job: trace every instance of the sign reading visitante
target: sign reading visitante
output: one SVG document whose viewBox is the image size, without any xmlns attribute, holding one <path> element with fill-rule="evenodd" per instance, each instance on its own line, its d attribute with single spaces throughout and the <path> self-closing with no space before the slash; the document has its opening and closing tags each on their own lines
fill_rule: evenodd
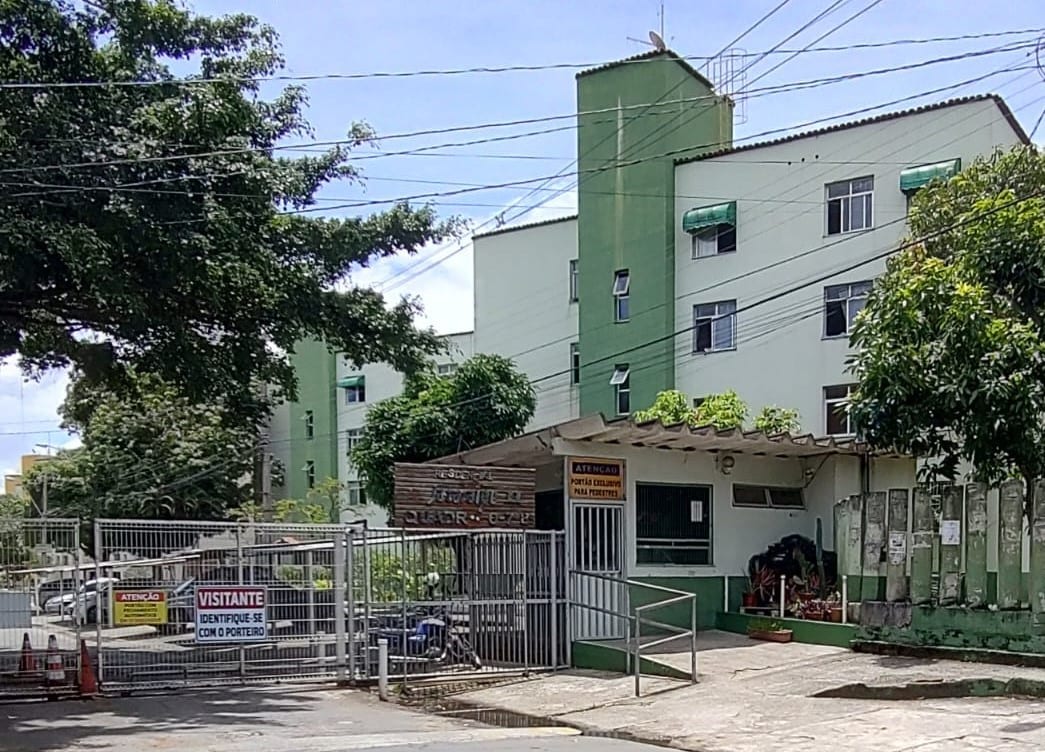
<svg viewBox="0 0 1045 752">
<path fill-rule="evenodd" d="M 535 469 L 522 468 L 396 463 L 394 467 L 394 525 L 421 528 L 507 528 L 530 529 L 535 526 Z"/>
<path fill-rule="evenodd" d="M 573 499 L 616 501 L 625 499 L 625 461 L 620 459 L 569 457 L 568 462 L 569 473 L 568 484 L 569 497 Z"/>
</svg>

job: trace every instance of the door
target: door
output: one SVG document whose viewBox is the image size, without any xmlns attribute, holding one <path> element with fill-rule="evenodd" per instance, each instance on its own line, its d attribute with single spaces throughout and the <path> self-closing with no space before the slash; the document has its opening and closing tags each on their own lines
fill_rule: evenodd
<svg viewBox="0 0 1045 752">
<path fill-rule="evenodd" d="M 624 509 L 623 504 L 571 502 L 569 539 L 570 545 L 571 622 L 573 639 L 623 639 L 627 633 L 628 593 L 624 580 Z"/>
</svg>

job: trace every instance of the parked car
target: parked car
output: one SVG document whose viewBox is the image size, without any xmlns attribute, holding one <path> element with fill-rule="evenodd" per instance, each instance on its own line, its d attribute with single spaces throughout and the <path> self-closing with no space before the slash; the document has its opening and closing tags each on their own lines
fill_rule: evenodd
<svg viewBox="0 0 1045 752">
<path fill-rule="evenodd" d="M 63 595 L 74 595 L 82 579 L 78 582 L 70 574 L 54 579 L 48 580 L 39 584 L 36 591 L 36 602 L 43 613 L 58 614 L 62 612 L 57 602 L 50 610 L 48 606 L 52 600 Z"/>
<path fill-rule="evenodd" d="M 75 622 L 81 624 L 89 624 L 97 622 L 99 612 L 98 595 L 102 593 L 102 613 L 105 613 L 105 605 L 108 601 L 108 592 L 114 582 L 119 582 L 119 578 L 109 577 L 105 577 L 98 579 L 92 579 L 86 582 L 74 596 L 63 596 L 64 607 L 62 612 L 70 614 Z"/>
</svg>

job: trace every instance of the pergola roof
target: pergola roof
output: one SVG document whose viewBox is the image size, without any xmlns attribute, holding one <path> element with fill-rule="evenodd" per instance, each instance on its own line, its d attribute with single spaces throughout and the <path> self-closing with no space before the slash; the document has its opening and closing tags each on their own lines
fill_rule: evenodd
<svg viewBox="0 0 1045 752">
<path fill-rule="evenodd" d="M 834 455 L 856 456 L 871 453 L 881 456 L 902 457 L 898 454 L 874 452 L 864 443 L 853 439 L 784 434 L 768 435 L 760 431 L 745 431 L 741 429 L 718 429 L 712 426 L 689 427 L 685 424 L 664 425 L 660 420 L 636 422 L 629 418 L 606 420 L 602 414 L 575 419 L 510 439 L 430 461 L 441 464 L 532 466 L 543 464 L 550 460 L 552 440 L 557 438 L 596 445 L 624 446 L 693 452 L 722 452 L 788 458 Z"/>
</svg>

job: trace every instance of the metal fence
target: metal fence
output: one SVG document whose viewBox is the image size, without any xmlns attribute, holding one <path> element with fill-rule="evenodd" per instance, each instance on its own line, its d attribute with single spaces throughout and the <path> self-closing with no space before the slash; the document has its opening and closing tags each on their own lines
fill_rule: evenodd
<svg viewBox="0 0 1045 752">
<path fill-rule="evenodd" d="M 376 678 L 377 639 L 388 639 L 390 675 L 404 679 L 435 674 L 540 670 L 561 667 L 566 661 L 566 618 L 563 534 L 550 532 L 375 530 L 356 530 L 352 535 L 349 600 L 353 617 L 350 633 L 350 671 L 354 678 Z"/>
<path fill-rule="evenodd" d="M 368 680 L 377 677 L 378 639 L 389 640 L 390 675 L 406 681 L 414 677 L 482 672 L 539 670 L 560 667 L 565 659 L 565 614 L 562 534 L 549 532 L 377 530 L 353 526 L 99 520 L 94 525 L 92 572 L 63 618 L 71 629 L 82 629 L 98 647 L 98 674 L 104 688 L 113 690 L 300 679 Z"/>
<path fill-rule="evenodd" d="M 64 616 L 82 585 L 84 574 L 78 521 L 66 519 L 34 520 L 0 519 L 0 694 L 52 694 L 71 688 L 77 676 L 80 632 L 76 625 L 68 623 Z M 48 662 L 56 656 L 61 665 L 59 670 Z M 48 678 L 47 668 L 53 670 Z"/>
</svg>

